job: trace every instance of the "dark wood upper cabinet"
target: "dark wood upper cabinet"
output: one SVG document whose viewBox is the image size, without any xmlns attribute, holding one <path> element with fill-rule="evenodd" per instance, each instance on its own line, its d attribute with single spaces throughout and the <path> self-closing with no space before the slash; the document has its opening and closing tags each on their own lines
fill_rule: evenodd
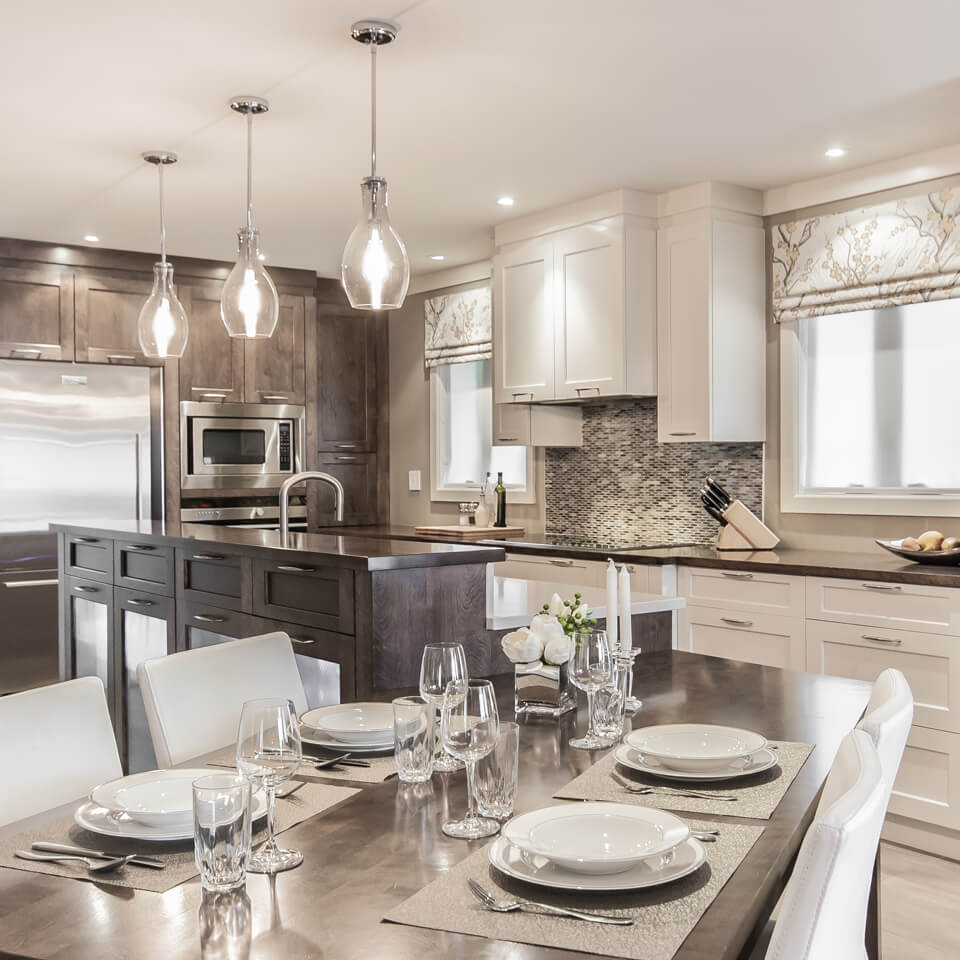
<svg viewBox="0 0 960 960">
<path fill-rule="evenodd" d="M 140 312 L 153 286 L 149 278 L 117 277 L 79 273 L 75 281 L 76 335 L 76 360 L 81 361 L 120 364 L 162 364 L 163 360 L 144 358 L 138 339 L 138 321 Z"/>
<path fill-rule="evenodd" d="M 305 297 L 281 294 L 278 324 L 272 338 L 245 341 L 245 378 L 244 395 L 247 402 L 305 404 L 304 339 Z M 313 307 L 313 298 L 308 298 L 311 311 Z"/>
<path fill-rule="evenodd" d="M 34 268 L 0 267 L 0 356 L 23 359 L 74 360 L 74 283 L 72 273 L 54 268 Z"/>
<path fill-rule="evenodd" d="M 182 298 L 188 290 L 190 304 L 188 311 L 189 332 L 186 350 L 180 361 L 180 400 L 240 402 L 244 400 L 244 341 L 230 337 L 222 321 L 220 310 L 221 284 L 204 286 L 177 286 Z"/>
<path fill-rule="evenodd" d="M 316 451 L 341 451 L 371 452 L 377 449 L 378 357 L 378 328 L 386 319 L 382 316 L 322 305 L 318 309 L 315 352 L 316 374 Z"/>
</svg>

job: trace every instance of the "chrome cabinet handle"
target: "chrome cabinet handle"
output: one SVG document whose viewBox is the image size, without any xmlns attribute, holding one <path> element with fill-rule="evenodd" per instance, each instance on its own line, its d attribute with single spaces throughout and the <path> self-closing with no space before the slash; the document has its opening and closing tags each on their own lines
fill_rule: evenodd
<svg viewBox="0 0 960 960">
<path fill-rule="evenodd" d="M 899 639 L 888 638 L 870 635 L 862 635 L 862 639 L 874 642 L 885 644 L 892 646 L 900 646 L 903 641 Z"/>
<path fill-rule="evenodd" d="M 199 561 L 217 561 L 226 559 L 224 555 L 210 554 L 199 554 L 195 555 L 192 555 L 191 559 Z"/>
<path fill-rule="evenodd" d="M 335 455 L 334 459 L 338 461 L 356 461 L 358 457 L 351 455 Z"/>
<path fill-rule="evenodd" d="M 201 615 L 194 615 L 193 619 L 200 622 L 209 623 L 223 623 L 227 622 L 227 618 L 218 616 L 199 614 Z"/>
<path fill-rule="evenodd" d="M 731 625 L 743 627 L 753 627 L 753 621 L 736 619 L 735 618 L 721 617 L 721 622 Z"/>
<path fill-rule="evenodd" d="M 534 394 L 531 392 L 516 392 L 511 395 L 515 399 L 517 398 L 528 397 L 532 400 L 534 398 Z"/>
<path fill-rule="evenodd" d="M 13 581 L 3 581 L 3 586 L 8 589 L 15 588 L 19 588 L 54 585 L 60 582 L 56 579 L 37 579 L 33 580 Z"/>
<path fill-rule="evenodd" d="M 289 565 L 279 565 L 275 568 L 279 571 L 295 573 L 305 573 L 312 572 L 316 569 L 311 566 Z"/>
<path fill-rule="evenodd" d="M 152 545 L 134 544 L 126 544 L 123 549 L 135 551 L 153 551 L 157 548 Z"/>
<path fill-rule="evenodd" d="M 100 542 L 99 538 L 77 537 L 78 538 L 73 538 L 71 542 L 75 544 L 91 544 Z"/>
<path fill-rule="evenodd" d="M 210 392 L 205 392 L 200 395 L 205 398 L 210 398 L 222 400 L 225 400 L 228 395 L 226 393 Z"/>
<path fill-rule="evenodd" d="M 578 397 L 583 393 L 588 391 L 595 390 L 599 397 L 600 391 L 599 385 L 594 387 L 585 387 L 575 388 Z"/>
<path fill-rule="evenodd" d="M 863 583 L 862 587 L 866 589 L 881 591 L 899 591 L 903 588 L 899 585 L 877 584 Z"/>
<path fill-rule="evenodd" d="M 155 605 L 155 601 L 151 600 L 141 599 L 135 598 L 127 601 L 131 606 L 151 607 Z"/>
<path fill-rule="evenodd" d="M 671 432 L 667 435 L 676 437 L 689 436 L 695 436 L 697 431 L 687 431 L 685 432 Z"/>
<path fill-rule="evenodd" d="M 99 588 L 91 586 L 82 585 L 78 585 L 73 588 L 76 592 L 88 593 L 99 592 Z"/>
<path fill-rule="evenodd" d="M 41 356 L 43 352 L 42 349 L 30 348 L 14 348 L 10 351 L 12 355 L 21 354 L 28 355 L 32 355 L 37 357 Z"/>
<path fill-rule="evenodd" d="M 337 443 L 335 445 L 337 449 L 355 449 L 358 444 L 352 443 Z"/>
<path fill-rule="evenodd" d="M 133 355 L 115 354 L 108 354 L 106 358 L 110 361 L 114 360 L 129 361 L 133 361 L 137 358 Z"/>
<path fill-rule="evenodd" d="M 496 441 L 500 443 L 511 442 L 517 442 L 519 438 L 515 437 L 498 437 Z"/>
<path fill-rule="evenodd" d="M 289 397 L 285 395 L 274 395 L 262 394 L 262 399 L 265 401 L 288 401 Z"/>
<path fill-rule="evenodd" d="M 292 642 L 297 644 L 304 645 L 311 645 L 316 643 L 318 641 L 314 638 L 302 638 L 291 636 L 290 638 Z"/>
<path fill-rule="evenodd" d="M 573 566 L 574 561 L 567 559 L 550 559 L 549 563 L 556 566 L 567 567 Z"/>
<path fill-rule="evenodd" d="M 752 579 L 754 575 L 752 573 L 744 572 L 721 571 L 722 575 L 729 578 L 747 580 Z"/>
</svg>

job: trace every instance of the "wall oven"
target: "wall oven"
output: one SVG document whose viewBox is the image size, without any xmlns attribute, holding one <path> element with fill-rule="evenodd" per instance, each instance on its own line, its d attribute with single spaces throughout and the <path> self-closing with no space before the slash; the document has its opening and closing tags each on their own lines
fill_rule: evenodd
<svg viewBox="0 0 960 960">
<path fill-rule="evenodd" d="M 181 489 L 185 491 L 204 490 L 257 490 L 278 488 L 287 477 L 300 471 L 304 436 L 304 407 L 299 405 L 182 402 L 180 406 L 181 470 Z"/>
</svg>

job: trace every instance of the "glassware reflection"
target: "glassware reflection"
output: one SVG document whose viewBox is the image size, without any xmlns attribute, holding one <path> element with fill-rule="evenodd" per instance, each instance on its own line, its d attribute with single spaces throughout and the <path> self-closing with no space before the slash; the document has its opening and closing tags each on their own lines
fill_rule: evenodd
<svg viewBox="0 0 960 960">
<path fill-rule="evenodd" d="M 251 906 L 250 898 L 245 889 L 237 889 L 226 892 L 203 891 L 199 914 L 201 957 L 205 960 L 246 960 L 250 957 L 252 933 Z"/>
</svg>

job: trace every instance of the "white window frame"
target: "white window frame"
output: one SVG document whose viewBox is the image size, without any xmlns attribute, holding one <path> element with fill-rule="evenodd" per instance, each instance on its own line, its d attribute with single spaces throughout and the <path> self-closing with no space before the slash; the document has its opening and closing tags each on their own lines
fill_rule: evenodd
<svg viewBox="0 0 960 960">
<path fill-rule="evenodd" d="M 448 502 L 477 501 L 480 495 L 477 486 L 469 485 L 462 485 L 439 488 L 437 484 L 438 477 L 436 423 L 438 387 L 437 383 L 438 367 L 432 367 L 429 371 L 429 436 L 430 458 L 430 489 L 431 501 Z M 515 487 L 507 487 L 508 503 L 525 504 L 537 504 L 534 448 L 526 445 L 526 488 L 522 490 Z"/>
<path fill-rule="evenodd" d="M 893 495 L 866 491 L 862 493 L 826 494 L 800 493 L 799 456 L 801 403 L 799 394 L 801 387 L 800 369 L 801 353 L 796 320 L 789 320 L 779 324 L 780 358 L 780 513 L 942 517 L 960 516 L 960 495 L 943 494 L 933 495 Z"/>
</svg>

